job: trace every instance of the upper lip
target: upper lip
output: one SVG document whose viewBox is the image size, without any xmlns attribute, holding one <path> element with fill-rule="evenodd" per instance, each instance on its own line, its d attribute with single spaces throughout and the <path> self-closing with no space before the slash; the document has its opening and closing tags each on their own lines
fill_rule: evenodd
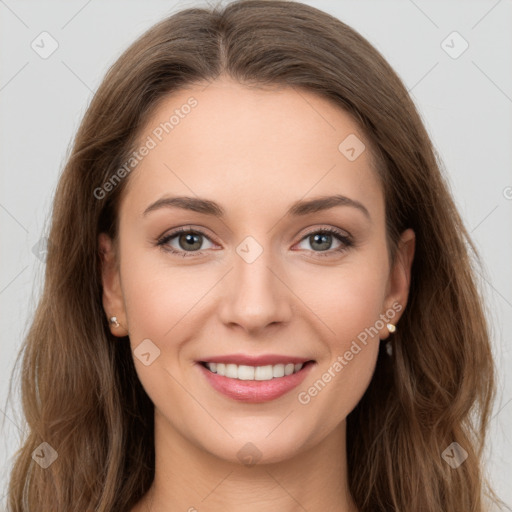
<svg viewBox="0 0 512 512">
<path fill-rule="evenodd" d="M 294 364 L 301 363 L 305 363 L 313 360 L 310 358 L 305 358 L 292 356 L 268 354 L 256 356 L 255 355 L 235 354 L 228 354 L 230 355 L 214 356 L 205 358 L 200 360 L 200 362 L 222 363 L 226 363 L 239 365 L 258 366 L 272 365 L 292 363 Z"/>
</svg>

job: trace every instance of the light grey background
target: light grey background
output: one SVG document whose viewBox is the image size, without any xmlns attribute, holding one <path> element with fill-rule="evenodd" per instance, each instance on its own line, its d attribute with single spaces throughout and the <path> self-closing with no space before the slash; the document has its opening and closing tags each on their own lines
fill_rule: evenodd
<svg viewBox="0 0 512 512">
<path fill-rule="evenodd" d="M 488 474 L 500 496 L 511 506 L 512 444 L 511 440 L 512 410 L 512 340 L 512 86 L 512 1 L 447 1 L 406 0 L 350 1 L 311 0 L 304 2 L 328 12 L 355 28 L 382 52 L 408 87 L 445 166 L 453 195 L 486 265 L 481 284 L 486 294 L 499 373 L 499 392 L 493 418 L 488 455 Z M 53 193 L 73 136 L 93 94 L 109 66 L 137 36 L 166 15 L 186 7 L 207 5 L 207 1 L 128 1 L 86 0 L 65 2 L 0 0 L 0 236 L 0 423 L 4 420 L 0 440 L 0 507 L 5 501 L 7 477 L 22 429 L 19 394 L 15 385 L 12 402 L 4 403 L 16 354 L 34 311 L 43 278 L 43 264 L 31 250 L 44 235 Z M 31 43 L 42 45 L 40 33 L 46 31 L 58 42 L 58 49 L 45 60 L 31 48 Z M 470 46 L 458 58 L 453 58 L 465 42 L 451 32 L 457 31 Z M 50 39 L 45 39 L 45 49 L 50 48 Z"/>
</svg>

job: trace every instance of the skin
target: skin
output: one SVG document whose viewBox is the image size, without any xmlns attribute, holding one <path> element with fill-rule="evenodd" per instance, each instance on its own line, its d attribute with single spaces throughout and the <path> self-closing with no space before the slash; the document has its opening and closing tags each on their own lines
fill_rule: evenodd
<svg viewBox="0 0 512 512">
<path fill-rule="evenodd" d="M 371 162 L 368 142 L 352 117 L 328 100 L 309 92 L 286 87 L 260 89 L 241 85 L 225 76 L 213 82 L 171 94 L 161 103 L 139 137 L 142 142 L 193 94 L 199 103 L 133 170 L 121 204 L 118 247 L 103 233 L 99 239 L 103 260 L 103 302 L 106 316 L 116 315 L 121 326 L 111 328 L 116 337 L 129 334 L 132 351 L 146 338 L 159 348 L 160 354 L 148 367 L 134 356 L 137 375 L 155 406 L 155 440 L 156 460 L 154 485 L 131 512 L 193 510 L 254 512 L 263 510 L 356 511 L 347 486 L 345 418 L 361 399 L 374 373 L 379 343 L 390 335 L 386 323 L 307 405 L 298 402 L 298 392 L 308 390 L 366 328 L 371 326 L 396 303 L 403 307 L 390 321 L 397 325 L 407 301 L 414 248 L 414 231 L 404 231 L 393 267 L 387 256 L 383 192 Z M 273 401 L 254 404 L 235 401 L 213 390 L 195 363 L 210 356 L 234 353 L 294 355 L 316 360 L 315 366 L 300 387 Z M 355 207 L 341 206 L 299 217 L 284 215 L 294 201 L 338 193 L 358 201 L 368 209 L 370 220 Z M 218 202 L 226 211 L 225 219 L 166 206 L 143 215 L 147 206 L 167 195 L 197 196 Z M 205 233 L 195 244 L 177 235 L 167 245 L 193 256 L 172 255 L 156 245 L 159 237 L 180 226 L 190 226 Z M 310 235 L 330 226 L 352 235 L 355 245 L 337 253 L 343 243 L 328 235 L 324 246 Z M 337 148 L 349 134 L 355 134 L 367 147 L 355 161 L 349 161 Z M 255 239 L 264 252 L 249 264 L 235 250 L 248 235 Z M 256 446 L 261 457 L 256 465 L 245 466 L 236 454 L 249 442 Z M 198 245 L 202 254 L 192 255 Z"/>
</svg>

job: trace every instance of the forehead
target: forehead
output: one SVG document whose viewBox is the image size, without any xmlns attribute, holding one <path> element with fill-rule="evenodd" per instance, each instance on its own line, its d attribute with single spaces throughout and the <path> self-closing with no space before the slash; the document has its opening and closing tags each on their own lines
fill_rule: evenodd
<svg viewBox="0 0 512 512">
<path fill-rule="evenodd" d="M 256 88 L 242 85 L 226 78 L 208 84 L 198 85 L 172 93 L 160 103 L 140 134 L 138 147 L 150 147 L 131 174 L 125 199 L 140 213 L 148 203 L 166 194 L 210 197 L 219 203 L 243 209 L 243 214 L 250 215 L 280 204 L 284 207 L 303 197 L 339 193 L 363 202 L 377 217 L 383 206 L 382 190 L 372 164 L 368 143 L 359 126 L 349 114 L 329 100 L 313 93 L 293 87 Z"/>
</svg>

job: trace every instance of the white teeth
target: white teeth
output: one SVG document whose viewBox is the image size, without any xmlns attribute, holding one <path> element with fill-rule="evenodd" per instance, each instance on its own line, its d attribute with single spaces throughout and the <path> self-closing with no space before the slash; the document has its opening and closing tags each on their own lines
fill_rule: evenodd
<svg viewBox="0 0 512 512">
<path fill-rule="evenodd" d="M 266 365 L 268 366 L 263 366 L 255 367 L 255 380 L 260 380 L 258 381 L 267 380 L 271 380 L 273 377 L 273 372 L 272 365 Z"/>
<path fill-rule="evenodd" d="M 225 371 L 225 376 L 231 378 L 238 378 L 238 369 L 237 365 L 233 364 L 226 364 Z"/>
<path fill-rule="evenodd" d="M 255 372 L 255 368 L 251 366 L 240 365 L 239 367 L 238 365 L 238 376 L 233 378 L 237 378 L 241 380 L 254 380 Z"/>
<path fill-rule="evenodd" d="M 273 376 L 274 378 L 283 377 L 285 374 L 285 369 L 284 364 L 280 364 L 273 366 Z"/>
<path fill-rule="evenodd" d="M 300 363 L 295 364 L 291 363 L 285 365 L 283 364 L 259 366 L 238 365 L 234 364 L 214 363 L 206 363 L 206 367 L 212 372 L 225 377 L 242 380 L 251 380 L 266 381 L 296 373 L 301 370 L 304 365 Z"/>
</svg>

